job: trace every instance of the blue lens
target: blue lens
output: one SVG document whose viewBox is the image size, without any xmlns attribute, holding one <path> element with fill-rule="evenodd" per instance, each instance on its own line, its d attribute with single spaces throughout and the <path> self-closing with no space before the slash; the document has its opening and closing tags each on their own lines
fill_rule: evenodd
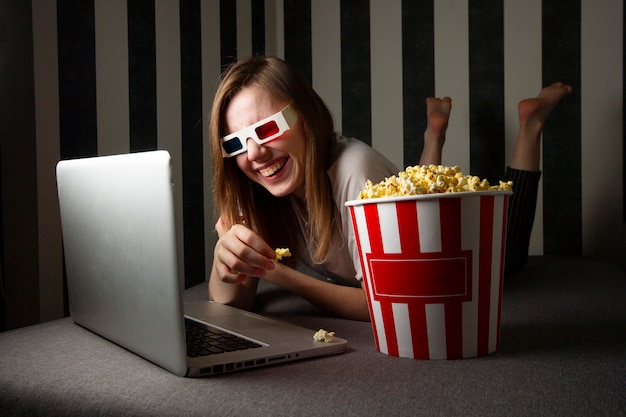
<svg viewBox="0 0 626 417">
<path fill-rule="evenodd" d="M 226 153 L 227 154 L 231 154 L 234 152 L 241 150 L 243 147 L 241 140 L 237 137 L 222 142 L 222 145 Z"/>
</svg>

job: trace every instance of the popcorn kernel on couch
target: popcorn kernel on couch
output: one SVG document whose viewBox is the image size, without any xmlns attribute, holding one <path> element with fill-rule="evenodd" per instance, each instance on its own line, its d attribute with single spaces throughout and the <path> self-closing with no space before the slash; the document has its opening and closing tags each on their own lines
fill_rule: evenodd
<svg viewBox="0 0 626 417">
<path fill-rule="evenodd" d="M 500 181 L 498 185 L 490 185 L 486 179 L 481 180 L 478 176 L 464 175 L 459 166 L 429 165 L 417 165 L 408 167 L 404 170 L 376 184 L 367 179 L 364 189 L 359 194 L 358 199 L 363 199 L 389 197 L 396 197 L 413 195 L 458 192 L 497 190 L 511 191 L 512 187 L 512 181 Z"/>
</svg>

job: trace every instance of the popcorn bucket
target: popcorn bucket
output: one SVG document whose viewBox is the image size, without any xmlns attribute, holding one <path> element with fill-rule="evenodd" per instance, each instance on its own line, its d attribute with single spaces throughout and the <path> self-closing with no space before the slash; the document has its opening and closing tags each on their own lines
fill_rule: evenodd
<svg viewBox="0 0 626 417">
<path fill-rule="evenodd" d="M 475 191 L 357 200 L 345 202 L 350 210 L 361 264 L 373 330 L 378 351 L 393 356 L 420 359 L 458 359 L 489 355 L 498 349 L 500 338 L 500 323 L 506 228 L 507 208 L 510 191 Z"/>
</svg>

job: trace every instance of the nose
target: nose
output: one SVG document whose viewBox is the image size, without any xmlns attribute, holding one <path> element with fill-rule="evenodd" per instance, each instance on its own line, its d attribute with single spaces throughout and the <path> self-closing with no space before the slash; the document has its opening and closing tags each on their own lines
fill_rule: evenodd
<svg viewBox="0 0 626 417">
<path fill-rule="evenodd" d="M 266 147 L 255 142 L 252 138 L 247 138 L 247 149 L 248 159 L 251 161 L 256 160 L 261 158 L 265 155 L 267 151 Z"/>
</svg>

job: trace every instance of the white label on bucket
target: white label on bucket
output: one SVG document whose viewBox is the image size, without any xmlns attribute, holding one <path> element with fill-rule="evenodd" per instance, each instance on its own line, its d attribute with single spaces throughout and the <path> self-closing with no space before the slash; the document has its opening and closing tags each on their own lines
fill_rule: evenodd
<svg viewBox="0 0 626 417">
<path fill-rule="evenodd" d="M 402 253 L 402 249 L 400 243 L 399 229 L 398 225 L 396 205 L 395 203 L 390 203 L 386 204 L 378 204 L 378 212 L 380 224 L 380 229 L 383 248 L 385 253 Z"/>
<path fill-rule="evenodd" d="M 426 200 L 419 203 L 417 213 L 419 228 L 419 238 L 421 251 L 424 253 L 431 252 L 442 252 L 441 237 L 439 199 L 435 199 L 433 200 Z"/>
</svg>

